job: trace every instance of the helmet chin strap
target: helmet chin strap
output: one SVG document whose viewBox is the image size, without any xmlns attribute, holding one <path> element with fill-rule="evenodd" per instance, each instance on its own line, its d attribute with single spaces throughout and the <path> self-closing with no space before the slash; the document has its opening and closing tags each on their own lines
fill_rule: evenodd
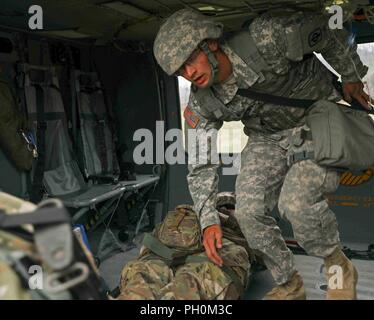
<svg viewBox="0 0 374 320">
<path fill-rule="evenodd" d="M 200 44 L 200 47 L 207 56 L 212 72 L 212 76 L 207 86 L 209 87 L 216 83 L 218 79 L 218 62 L 214 54 L 210 49 L 206 40 L 204 42 Z"/>
</svg>

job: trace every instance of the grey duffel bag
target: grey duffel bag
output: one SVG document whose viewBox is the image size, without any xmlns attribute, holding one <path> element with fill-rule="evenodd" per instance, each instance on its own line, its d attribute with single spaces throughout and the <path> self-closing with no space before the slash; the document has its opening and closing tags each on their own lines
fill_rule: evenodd
<svg viewBox="0 0 374 320">
<path fill-rule="evenodd" d="M 368 169 L 374 165 L 374 121 L 366 112 L 352 109 L 343 105 L 339 105 L 330 101 L 320 100 L 308 109 L 306 118 L 306 122 L 311 131 L 314 145 L 314 153 L 313 158 L 319 165 L 345 169 L 354 170 L 363 170 Z"/>
<path fill-rule="evenodd" d="M 303 152 L 297 153 L 291 156 L 290 163 L 294 163 L 303 160 L 312 159 L 321 166 L 327 166 L 342 170 L 365 170 L 374 166 L 374 121 L 368 113 L 374 114 L 374 111 L 365 111 L 355 103 L 350 107 L 325 100 L 320 100 L 300 99 L 278 96 L 256 91 L 250 89 L 239 89 L 237 94 L 252 99 L 287 107 L 295 107 L 307 109 L 306 116 L 306 122 L 311 131 L 314 148 L 314 152 Z"/>
</svg>

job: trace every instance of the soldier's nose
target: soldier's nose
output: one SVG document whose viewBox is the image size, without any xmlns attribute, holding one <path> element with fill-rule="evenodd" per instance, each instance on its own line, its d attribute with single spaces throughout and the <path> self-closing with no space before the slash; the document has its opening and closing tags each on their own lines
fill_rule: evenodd
<svg viewBox="0 0 374 320">
<path fill-rule="evenodd" d="M 196 72 L 196 68 L 193 66 L 187 64 L 184 66 L 184 70 L 186 77 L 188 77 L 189 79 L 193 79 L 193 77 Z"/>
</svg>

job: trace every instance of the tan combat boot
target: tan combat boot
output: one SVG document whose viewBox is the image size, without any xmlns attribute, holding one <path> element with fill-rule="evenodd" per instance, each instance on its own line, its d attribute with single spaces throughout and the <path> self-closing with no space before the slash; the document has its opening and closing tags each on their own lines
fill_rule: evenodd
<svg viewBox="0 0 374 320">
<path fill-rule="evenodd" d="M 306 296 L 303 282 L 302 278 L 298 272 L 295 272 L 291 279 L 287 282 L 274 288 L 270 292 L 265 295 L 264 300 L 306 300 Z"/>
<path fill-rule="evenodd" d="M 356 300 L 357 296 L 356 287 L 358 279 L 358 275 L 357 271 L 355 267 L 352 263 L 345 255 L 341 249 L 337 248 L 331 255 L 325 258 L 325 262 L 327 281 L 328 288 L 326 298 L 329 300 Z M 339 272 L 335 269 L 329 269 L 334 266 L 341 267 L 342 271 L 341 288 L 334 288 L 339 285 L 339 279 L 335 278 L 339 276 Z"/>
</svg>

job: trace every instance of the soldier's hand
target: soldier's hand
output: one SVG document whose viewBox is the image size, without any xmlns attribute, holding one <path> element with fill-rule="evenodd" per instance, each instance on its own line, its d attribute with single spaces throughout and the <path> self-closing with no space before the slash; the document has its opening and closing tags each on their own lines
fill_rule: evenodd
<svg viewBox="0 0 374 320">
<path fill-rule="evenodd" d="M 222 248 L 222 233 L 220 225 L 216 224 L 214 224 L 204 229 L 203 236 L 203 244 L 205 248 L 207 256 L 211 261 L 220 266 L 222 266 L 223 262 L 222 258 L 218 255 L 217 248 Z"/>
<path fill-rule="evenodd" d="M 348 83 L 343 83 L 343 92 L 344 98 L 347 102 L 351 103 L 352 102 L 352 98 L 356 99 L 364 108 L 370 110 L 370 108 L 368 104 L 368 100 L 372 102 L 372 99 L 370 99 L 369 95 L 365 93 L 363 89 L 364 87 L 363 83 L 360 81 L 356 82 Z"/>
</svg>

